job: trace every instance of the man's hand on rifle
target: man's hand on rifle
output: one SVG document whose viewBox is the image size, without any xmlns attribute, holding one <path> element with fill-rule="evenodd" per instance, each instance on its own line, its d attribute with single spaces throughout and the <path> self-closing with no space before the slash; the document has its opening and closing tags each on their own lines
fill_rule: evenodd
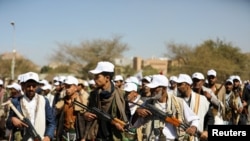
<svg viewBox="0 0 250 141">
<path fill-rule="evenodd" d="M 84 115 L 83 115 L 85 120 L 90 121 L 91 121 L 97 118 L 98 117 L 94 114 L 89 112 L 85 112 Z"/>
<path fill-rule="evenodd" d="M 124 132 L 125 130 L 124 131 L 124 126 L 117 122 L 113 120 L 112 119 L 111 124 L 114 125 L 117 129 L 118 130 Z"/>
<path fill-rule="evenodd" d="M 197 128 L 195 126 L 191 126 L 186 129 L 186 133 L 190 135 L 195 135 Z"/>
<path fill-rule="evenodd" d="M 136 112 L 138 115 L 139 116 L 144 118 L 153 114 L 148 110 L 143 108 L 138 108 L 136 111 Z"/>
<path fill-rule="evenodd" d="M 29 126 L 16 117 L 12 117 L 11 120 L 14 126 L 20 128 L 24 127 L 28 127 Z"/>
</svg>

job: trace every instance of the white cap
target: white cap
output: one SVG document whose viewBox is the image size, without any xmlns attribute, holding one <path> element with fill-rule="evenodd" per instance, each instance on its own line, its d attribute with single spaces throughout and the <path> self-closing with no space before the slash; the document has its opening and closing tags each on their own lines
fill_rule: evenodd
<svg viewBox="0 0 250 141">
<path fill-rule="evenodd" d="M 58 75 L 57 77 L 56 75 L 53 79 L 53 81 L 58 81 L 59 79 Z"/>
<path fill-rule="evenodd" d="M 235 79 L 239 81 L 241 85 L 242 83 L 240 76 L 236 75 L 232 75 L 231 77 L 230 75 L 230 79 L 234 80 Z"/>
<path fill-rule="evenodd" d="M 43 90 L 51 90 L 52 88 L 53 87 L 49 84 L 46 84 L 40 88 Z"/>
<path fill-rule="evenodd" d="M 217 74 L 215 70 L 211 69 L 209 71 L 208 69 L 207 76 L 210 76 L 211 75 L 216 77 L 216 73 Z"/>
<path fill-rule="evenodd" d="M 21 86 L 20 85 L 16 83 L 13 83 L 10 85 L 5 86 L 8 88 L 13 88 L 17 90 L 17 91 L 21 91 Z"/>
<path fill-rule="evenodd" d="M 225 81 L 227 82 L 231 82 L 229 83 L 233 84 L 233 79 L 230 78 Z"/>
<path fill-rule="evenodd" d="M 29 73 L 25 73 L 23 77 L 24 77 L 23 80 L 23 82 L 27 82 L 29 80 L 33 80 L 38 83 L 40 82 L 39 79 L 39 77 L 37 73 L 33 72 L 27 72 Z"/>
<path fill-rule="evenodd" d="M 241 80 L 240 76 L 237 75 L 236 74 L 234 79 L 241 81 Z"/>
<path fill-rule="evenodd" d="M 123 76 L 121 75 L 117 75 L 114 77 L 114 81 L 119 81 L 119 80 L 123 81 Z"/>
<path fill-rule="evenodd" d="M 48 84 L 50 83 L 46 80 L 44 79 L 39 82 L 44 85 Z"/>
<path fill-rule="evenodd" d="M 98 74 L 102 72 L 114 72 L 114 65 L 112 63 L 105 61 L 101 61 L 100 63 L 99 61 L 95 69 L 93 70 L 88 71 L 93 74 Z"/>
<path fill-rule="evenodd" d="M 95 85 L 95 81 L 93 79 L 88 81 L 89 85 Z"/>
<path fill-rule="evenodd" d="M 195 78 L 200 80 L 204 80 L 205 78 L 203 74 L 199 72 L 195 72 L 194 74 L 193 72 L 192 78 Z"/>
<path fill-rule="evenodd" d="M 167 87 L 168 85 L 168 78 L 166 76 L 159 74 L 155 74 L 157 75 L 153 75 L 152 78 L 151 82 L 148 84 L 146 85 L 150 88 L 155 88 L 159 86 L 162 86 Z"/>
<path fill-rule="evenodd" d="M 64 82 L 65 84 L 72 85 L 78 85 L 78 79 L 73 76 L 67 76 Z"/>
<path fill-rule="evenodd" d="M 25 75 L 27 74 L 23 73 L 25 74 L 21 74 L 17 77 L 19 77 L 18 81 L 19 79 L 19 83 L 23 83 L 24 81 Z"/>
<path fill-rule="evenodd" d="M 59 76 L 58 79 L 59 82 L 64 83 L 64 82 L 66 78 L 66 76 Z"/>
<path fill-rule="evenodd" d="M 123 90 L 127 92 L 136 91 L 137 91 L 137 85 L 134 83 L 128 82 L 130 83 L 126 83 L 124 86 Z"/>
<path fill-rule="evenodd" d="M 3 80 L 0 79 L 0 85 L 3 85 Z"/>
<path fill-rule="evenodd" d="M 172 81 L 176 82 L 177 78 L 177 76 L 172 76 L 168 79 L 171 81 Z"/>
<path fill-rule="evenodd" d="M 186 74 L 179 74 L 178 78 L 176 82 L 178 83 L 182 83 L 185 82 L 189 84 L 190 85 L 192 85 L 193 82 L 190 76 Z"/>
<path fill-rule="evenodd" d="M 134 76 L 132 76 L 128 77 L 125 81 L 125 83 L 134 83 L 138 85 L 140 84 L 138 78 Z"/>
<path fill-rule="evenodd" d="M 86 88 L 87 87 L 89 86 L 88 82 L 85 80 L 84 79 L 83 84 Z"/>
<path fill-rule="evenodd" d="M 58 81 L 53 84 L 56 86 L 60 85 L 60 84 Z"/>
<path fill-rule="evenodd" d="M 150 76 L 146 76 L 141 79 L 143 80 L 147 80 L 145 81 L 151 82 L 151 77 Z"/>
</svg>

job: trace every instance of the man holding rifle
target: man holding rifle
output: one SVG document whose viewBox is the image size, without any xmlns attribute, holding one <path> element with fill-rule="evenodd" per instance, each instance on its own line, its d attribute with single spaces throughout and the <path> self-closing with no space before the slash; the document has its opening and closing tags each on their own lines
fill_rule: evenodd
<svg viewBox="0 0 250 141">
<path fill-rule="evenodd" d="M 127 84 L 126 82 L 123 89 L 125 92 L 125 100 L 129 102 L 129 106 L 131 117 L 131 119 L 129 119 L 131 125 L 132 125 L 134 121 L 133 122 L 133 118 L 132 118 L 135 113 L 135 112 L 140 106 L 143 102 L 141 99 L 141 95 L 138 92 L 138 85 L 134 84 L 136 83 L 131 82 L 127 82 Z M 143 138 L 147 138 L 146 137 L 145 135 L 144 137 L 142 131 L 143 127 L 142 125 L 140 128 L 136 128 L 136 133 L 135 135 L 131 135 L 129 139 L 135 141 L 143 141 Z M 136 104 L 133 104 L 134 103 Z M 137 104 L 139 105 L 136 105 Z"/>
<path fill-rule="evenodd" d="M 59 141 L 83 141 L 84 139 L 84 131 L 85 133 L 84 127 L 85 121 L 84 123 L 83 115 L 84 109 L 76 105 L 73 105 L 73 101 L 77 101 L 81 103 L 86 105 L 87 103 L 87 97 L 77 91 L 78 81 L 77 77 L 71 76 L 67 76 L 64 82 L 66 95 L 61 100 L 57 102 L 55 106 L 58 114 L 59 114 L 59 120 L 56 131 L 56 140 Z"/>
<path fill-rule="evenodd" d="M 148 120 L 152 120 L 152 129 L 148 134 L 150 135 L 148 141 L 154 140 L 159 141 L 182 141 L 186 139 L 191 135 L 195 135 L 199 122 L 199 117 L 194 114 L 194 113 L 183 100 L 173 95 L 167 93 L 168 79 L 163 75 L 157 74 L 153 76 L 151 82 L 147 86 L 151 88 L 152 96 L 160 95 L 160 97 L 156 99 L 149 100 L 143 104 L 143 108 L 138 108 L 135 115 L 140 117 L 133 126 L 139 126 L 143 124 Z M 185 125 L 188 123 L 189 126 L 179 126 L 181 125 Z M 167 116 L 162 116 L 165 112 Z M 157 113 L 155 109 L 159 110 Z"/>
<path fill-rule="evenodd" d="M 53 137 L 55 127 L 54 116 L 53 116 L 51 107 L 50 107 L 48 99 L 43 96 L 36 93 L 36 89 L 39 84 L 39 78 L 37 73 L 31 72 L 29 72 L 24 75 L 24 81 L 23 79 L 24 85 L 23 84 L 24 88 L 23 87 L 24 92 L 24 96 L 13 98 L 9 104 L 11 108 L 8 116 L 6 125 L 8 129 L 12 130 L 13 135 L 15 131 L 21 131 L 23 138 L 22 140 L 29 141 L 50 141 Z M 11 140 L 16 140 L 13 136 Z"/>
<path fill-rule="evenodd" d="M 90 93 L 88 107 L 93 107 L 97 108 L 106 113 L 107 113 L 113 117 L 122 121 L 127 122 L 127 116 L 125 110 L 125 101 L 122 92 L 122 90 L 115 86 L 111 80 L 114 75 L 114 65 L 111 63 L 106 61 L 102 61 L 97 64 L 95 69 L 89 72 L 94 75 L 94 79 L 96 84 L 96 88 Z M 124 141 L 126 138 L 124 132 L 124 125 L 116 121 L 118 120 L 106 120 L 89 111 L 84 113 L 84 117 L 88 122 L 86 126 L 86 139 L 88 141 Z"/>
</svg>

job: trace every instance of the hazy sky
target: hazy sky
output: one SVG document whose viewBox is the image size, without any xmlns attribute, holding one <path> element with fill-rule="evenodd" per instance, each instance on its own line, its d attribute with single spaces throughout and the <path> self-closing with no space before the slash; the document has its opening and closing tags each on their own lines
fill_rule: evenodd
<svg viewBox="0 0 250 141">
<path fill-rule="evenodd" d="M 11 52 L 14 48 L 24 56 L 41 66 L 45 65 L 49 62 L 48 58 L 58 46 L 57 43 L 70 43 L 76 45 L 85 40 L 102 39 L 110 39 L 115 35 L 122 36 L 121 42 L 128 44 L 130 50 L 124 53 L 125 57 L 139 56 L 143 58 L 158 57 L 162 57 L 166 51 L 166 43 L 173 42 L 179 44 L 187 44 L 191 46 L 195 46 L 200 44 L 204 41 L 210 39 L 214 40 L 218 38 L 240 48 L 242 52 L 250 52 L 250 1 L 246 0 L 164 0 L 0 0 L 0 53 Z M 14 20 L 14 27 L 10 24 Z"/>
</svg>

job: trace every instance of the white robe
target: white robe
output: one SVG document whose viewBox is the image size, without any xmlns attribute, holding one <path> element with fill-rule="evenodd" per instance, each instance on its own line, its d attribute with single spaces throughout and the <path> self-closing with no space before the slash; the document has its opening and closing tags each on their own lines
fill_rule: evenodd
<svg viewBox="0 0 250 141">
<path fill-rule="evenodd" d="M 198 128 L 198 130 L 202 132 L 204 128 L 204 119 L 207 112 L 208 112 L 210 103 L 205 96 L 201 95 L 196 93 L 192 91 L 191 96 L 190 108 L 194 111 L 195 109 L 196 97 L 199 95 L 200 97 L 198 105 L 199 109 L 198 107 L 198 112 L 196 113 L 199 117 L 200 121 Z"/>
<path fill-rule="evenodd" d="M 44 138 L 44 134 L 46 129 L 46 122 L 45 124 L 46 118 L 44 113 L 46 113 L 44 108 L 46 103 L 45 100 L 44 96 L 37 94 L 35 94 L 34 98 L 31 100 L 30 100 L 25 96 L 20 100 L 21 108 L 25 117 L 27 117 L 31 122 L 37 132 L 41 137 L 42 139 Z M 28 141 L 32 141 L 33 139 L 30 138 Z"/>
</svg>

